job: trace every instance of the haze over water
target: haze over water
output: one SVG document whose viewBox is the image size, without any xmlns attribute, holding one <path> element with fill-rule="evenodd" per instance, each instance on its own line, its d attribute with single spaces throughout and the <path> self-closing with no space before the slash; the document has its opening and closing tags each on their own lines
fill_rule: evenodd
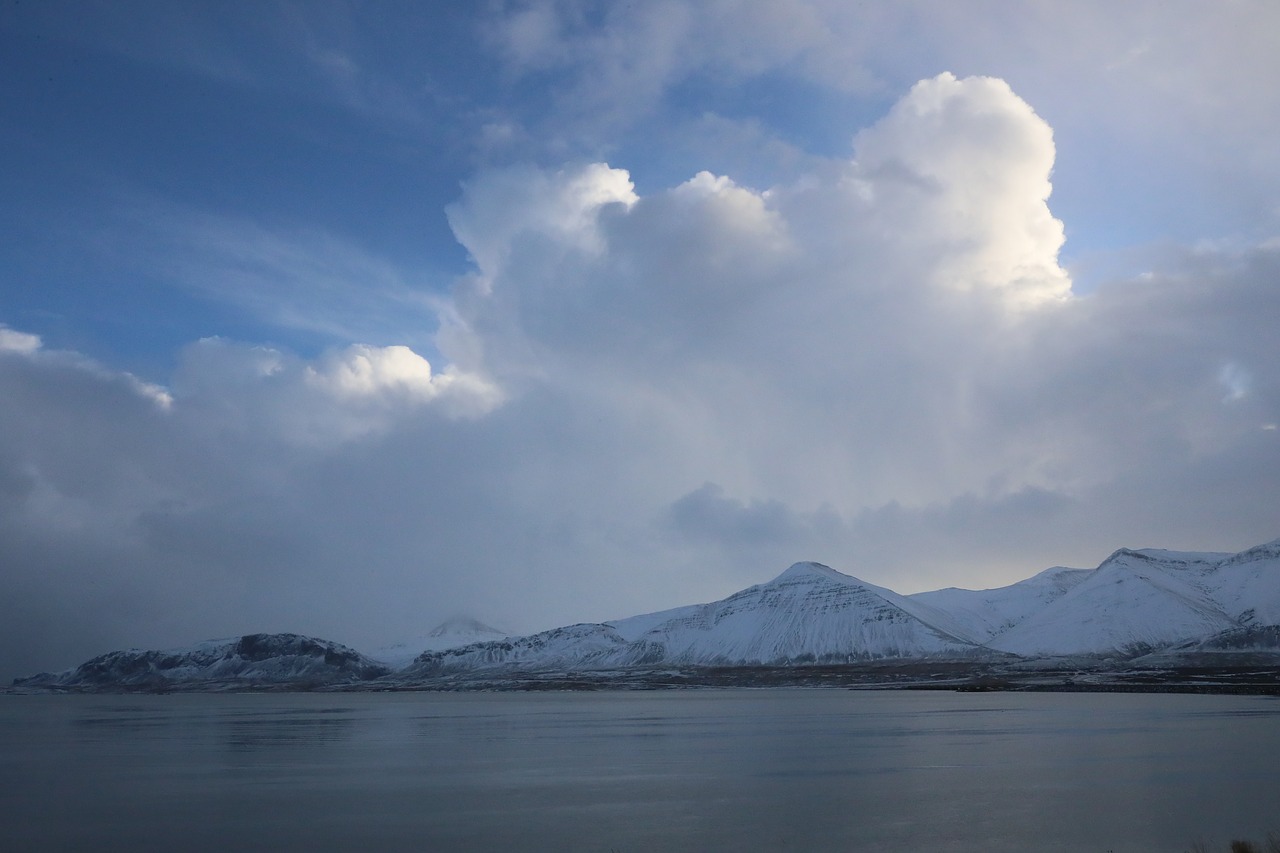
<svg viewBox="0 0 1280 853">
<path fill-rule="evenodd" d="M 1272 698 L 1150 695 L 730 690 L 665 692 L 326 695 L 310 694 L 7 697 L 0 705 L 0 846 L 7 850 L 322 850 L 941 850 L 1182 851 L 1198 838 L 1218 844 L 1279 829 L 1275 808 L 1280 782 L 1280 704 Z"/>
</svg>

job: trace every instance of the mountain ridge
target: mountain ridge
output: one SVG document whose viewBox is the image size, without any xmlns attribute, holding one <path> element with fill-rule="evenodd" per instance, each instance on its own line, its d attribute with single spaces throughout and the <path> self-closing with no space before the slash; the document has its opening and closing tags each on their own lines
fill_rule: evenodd
<svg viewBox="0 0 1280 853">
<path fill-rule="evenodd" d="M 520 677 L 538 673 L 606 673 L 648 668 L 781 668 L 862 665 L 884 662 L 941 661 L 1170 660 L 1191 656 L 1223 661 L 1235 653 L 1280 656 L 1280 539 L 1232 554 L 1119 548 L 1094 569 L 1052 567 L 1008 586 L 985 590 L 949 588 L 905 596 L 815 562 L 796 562 L 772 579 L 713 601 L 598 623 L 579 623 L 523 636 L 493 636 L 502 632 L 469 618 L 450 620 L 415 642 L 420 652 L 392 664 L 386 655 L 364 655 L 337 643 L 292 635 L 248 635 L 238 640 L 214 641 L 180 652 L 110 652 L 63 673 L 16 680 L 15 685 L 31 688 L 129 689 L 153 684 L 273 684 L 429 686 L 441 679 Z M 244 652 L 250 636 L 271 653 L 253 663 Z"/>
</svg>

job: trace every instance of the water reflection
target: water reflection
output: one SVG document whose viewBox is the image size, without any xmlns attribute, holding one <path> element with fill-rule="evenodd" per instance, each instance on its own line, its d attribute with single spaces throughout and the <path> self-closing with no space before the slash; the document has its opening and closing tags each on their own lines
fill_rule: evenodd
<svg viewBox="0 0 1280 853">
<path fill-rule="evenodd" d="M 132 739 L 161 740 L 171 736 L 178 722 L 168 710 L 161 706 L 101 704 L 91 707 L 70 719 L 70 737 L 80 744 L 90 744 L 103 740 L 118 742 Z"/>
<path fill-rule="evenodd" d="M 351 709 L 343 708 L 264 712 L 226 717 L 221 720 L 224 742 L 232 751 L 292 748 L 309 748 L 331 744 L 350 739 L 354 734 L 356 725 L 351 716 Z"/>
</svg>

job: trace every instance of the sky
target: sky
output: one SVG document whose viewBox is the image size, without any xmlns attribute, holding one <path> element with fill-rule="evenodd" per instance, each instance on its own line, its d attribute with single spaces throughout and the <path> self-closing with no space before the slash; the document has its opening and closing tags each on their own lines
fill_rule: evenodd
<svg viewBox="0 0 1280 853">
<path fill-rule="evenodd" d="M 899 592 L 1003 586 L 1053 565 L 1093 567 L 1120 546 L 1232 552 L 1280 537 L 1280 53 L 1280 6 L 1270 2 L 848 2 L 844 0 L 399 3 L 5 1 L 0 11 L 0 679 L 67 667 L 112 648 L 162 648 L 255 631 L 297 631 L 367 649 L 421 635 L 458 613 L 519 633 L 714 600 L 810 559 Z"/>
</svg>

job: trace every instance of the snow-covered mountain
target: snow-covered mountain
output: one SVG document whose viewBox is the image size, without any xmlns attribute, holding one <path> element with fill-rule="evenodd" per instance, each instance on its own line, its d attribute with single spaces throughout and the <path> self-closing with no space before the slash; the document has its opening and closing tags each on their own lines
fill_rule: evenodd
<svg viewBox="0 0 1280 853">
<path fill-rule="evenodd" d="M 562 627 L 527 636 L 482 642 L 446 650 L 425 652 L 400 674 L 407 677 L 427 677 L 485 669 L 544 669 L 566 670 L 613 668 L 637 663 L 628 654 L 629 644 L 608 625 L 588 623 Z"/>
<path fill-rule="evenodd" d="M 688 664 L 832 662 L 886 658 L 912 658 L 971 652 L 976 643 L 963 624 L 941 610 L 812 562 L 797 563 L 768 583 L 754 586 L 716 602 L 670 612 L 670 617 L 649 628 L 633 642 L 646 645 L 649 657 L 672 663 Z M 626 633 L 629 619 L 620 621 L 614 628 Z"/>
<path fill-rule="evenodd" d="M 333 642 L 292 634 L 252 634 L 233 639 L 209 641 L 181 649 L 115 651 L 94 658 L 71 670 L 16 680 L 15 686 L 47 688 L 110 688 L 167 689 L 190 685 L 256 686 L 282 685 L 294 688 L 371 680 L 389 674 L 389 668 L 345 646 Z"/>
<path fill-rule="evenodd" d="M 1126 656 L 1175 646 L 1190 650 L 1198 643 L 1245 628 L 1280 624 L 1280 544 L 1279 540 L 1235 554 L 1212 552 L 1184 552 L 1155 549 L 1119 550 L 1093 570 L 1055 568 L 1005 588 L 981 591 L 947 589 L 910 596 L 950 613 L 991 649 L 1028 657 L 1087 655 Z"/>
<path fill-rule="evenodd" d="M 1204 571 L 1202 583 L 1213 598 L 1231 618 L 1242 625 L 1280 625 L 1280 539 L 1245 550 L 1235 555 L 1225 555 Z"/>
<path fill-rule="evenodd" d="M 434 628 L 426 634 L 409 641 L 382 646 L 372 651 L 369 656 L 397 670 L 407 666 L 419 655 L 425 651 L 440 651 L 480 642 L 505 639 L 510 633 L 465 616 L 454 616 Z"/>
<path fill-rule="evenodd" d="M 721 600 L 607 622 L 572 625 L 522 637 L 504 637 L 500 631 L 468 619 L 452 619 L 415 642 L 382 649 L 371 658 L 332 642 L 286 634 L 258 634 L 176 650 L 115 652 L 91 660 L 70 671 L 18 680 L 18 687 L 86 689 L 148 689 L 197 685 L 308 686 L 377 681 L 392 687 L 469 674 L 604 671 L 634 667 L 775 666 L 931 659 L 1010 660 L 1091 656 L 1098 660 L 1119 658 L 1168 667 L 1209 656 L 1215 660 L 1280 658 L 1280 539 L 1236 554 L 1120 549 L 1093 570 L 1054 568 L 1003 588 L 976 591 L 952 588 L 904 596 L 814 563 L 797 563 L 770 581 L 740 591 Z M 395 667 L 420 650 L 407 667 Z"/>
<path fill-rule="evenodd" d="M 1193 637 L 1203 637 L 1236 627 L 1236 622 L 1212 596 L 1204 581 L 1216 564 L 1212 559 L 1173 557 L 1159 551 L 1132 551 L 1124 549 L 1116 552 L 1070 590 L 990 641 L 991 647 L 1023 656 L 1049 656 L 1075 654 L 1132 654 L 1158 648 Z"/>
<path fill-rule="evenodd" d="M 745 589 L 723 600 L 605 623 L 576 625 L 513 640 L 483 643 L 421 655 L 408 671 L 422 676 L 482 668 L 560 669 L 593 669 L 645 665 L 788 665 L 819 662 L 847 662 L 880 659 L 972 655 L 981 651 L 977 640 L 960 620 L 937 608 L 862 581 L 816 563 L 797 563 L 770 582 Z"/>
<path fill-rule="evenodd" d="M 489 669 L 595 669 L 632 666 L 785 665 L 1001 654 L 1026 658 L 1081 656 L 1126 657 L 1222 637 L 1229 650 L 1233 631 L 1280 624 L 1280 544 L 1279 540 L 1235 554 L 1120 549 L 1094 570 L 1054 567 L 1018 583 L 992 590 L 946 589 L 903 596 L 814 563 L 797 563 L 770 582 L 745 589 L 723 600 L 602 623 L 577 625 L 522 637 L 422 654 L 406 672 L 421 675 Z M 1271 636 L 1255 629 L 1250 637 Z"/>
</svg>

